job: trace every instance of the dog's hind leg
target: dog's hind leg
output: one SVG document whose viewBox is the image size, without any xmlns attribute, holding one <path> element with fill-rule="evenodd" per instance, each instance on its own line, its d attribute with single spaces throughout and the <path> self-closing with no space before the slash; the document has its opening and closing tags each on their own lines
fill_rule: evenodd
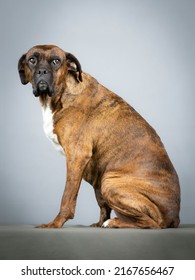
<svg viewBox="0 0 195 280">
<path fill-rule="evenodd" d="M 103 223 L 102 227 L 105 228 L 144 228 L 157 229 L 161 228 L 157 223 L 146 215 L 142 215 L 142 217 L 138 218 L 137 216 L 135 219 L 135 217 L 131 219 L 131 218 L 120 215 L 120 218 L 109 219 Z"/>
<path fill-rule="evenodd" d="M 160 210 L 155 203 L 156 202 L 149 198 L 151 194 L 148 185 L 148 195 L 144 195 L 141 190 L 143 186 L 139 186 L 138 182 L 125 180 L 112 180 L 104 181 L 101 188 L 102 194 L 104 199 L 110 207 L 110 208 L 114 210 L 118 218 L 113 219 L 109 219 L 103 223 L 102 227 L 117 228 L 165 228 L 166 226 L 163 215 Z M 163 199 L 163 197 L 160 198 Z"/>
</svg>

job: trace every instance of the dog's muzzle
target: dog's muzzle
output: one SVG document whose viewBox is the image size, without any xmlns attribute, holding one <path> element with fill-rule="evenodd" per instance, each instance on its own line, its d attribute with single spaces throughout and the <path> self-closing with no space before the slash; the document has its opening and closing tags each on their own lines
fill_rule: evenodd
<svg viewBox="0 0 195 280">
<path fill-rule="evenodd" d="M 47 82 L 46 82 L 42 80 L 38 83 L 38 88 L 40 92 L 44 92 L 48 90 L 49 86 L 48 86 Z"/>
<path fill-rule="evenodd" d="M 50 88 L 52 87 L 48 85 L 48 83 L 42 80 L 36 85 L 36 86 L 33 91 L 34 96 L 37 97 L 41 96 L 42 95 L 47 95 L 51 97 L 53 92 L 54 91 Z"/>
<path fill-rule="evenodd" d="M 47 95 L 51 97 L 53 92 L 51 84 L 52 84 L 52 73 L 46 69 L 44 68 L 40 68 L 42 69 L 38 69 L 35 73 L 34 80 L 34 88 L 33 92 L 35 96 L 36 97 L 37 97 L 44 94 L 45 95 Z"/>
</svg>

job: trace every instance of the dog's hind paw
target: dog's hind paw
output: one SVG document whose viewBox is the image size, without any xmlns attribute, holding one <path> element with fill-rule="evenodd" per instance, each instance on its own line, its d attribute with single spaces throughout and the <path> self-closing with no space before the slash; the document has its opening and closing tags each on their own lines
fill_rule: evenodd
<svg viewBox="0 0 195 280">
<path fill-rule="evenodd" d="M 109 228 L 109 224 L 111 220 L 112 219 L 110 219 L 106 220 L 102 225 L 102 228 Z"/>
<path fill-rule="evenodd" d="M 129 227 L 129 226 L 128 222 L 121 220 L 117 218 L 112 218 L 114 219 L 109 219 L 104 222 L 102 226 L 104 228 L 124 228 Z"/>
</svg>

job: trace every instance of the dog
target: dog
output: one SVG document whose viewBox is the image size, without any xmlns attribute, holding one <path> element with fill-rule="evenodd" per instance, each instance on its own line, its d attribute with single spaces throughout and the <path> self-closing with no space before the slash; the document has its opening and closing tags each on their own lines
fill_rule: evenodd
<svg viewBox="0 0 195 280">
<path fill-rule="evenodd" d="M 180 189 L 178 176 L 159 137 L 153 128 L 128 104 L 120 97 L 103 86 L 94 78 L 83 71 L 77 57 L 53 45 L 39 45 L 33 47 L 19 59 L 18 66 L 19 75 L 23 85 L 31 82 L 34 96 L 39 98 L 43 113 L 43 124 L 45 133 L 57 150 L 66 156 L 67 172 L 65 189 L 62 197 L 60 211 L 52 222 L 38 226 L 42 228 L 61 228 L 67 220 L 74 217 L 76 202 L 81 182 L 83 178 L 93 186 L 98 204 L 100 208 L 100 216 L 99 221 L 91 226 L 109 228 L 140 228 L 157 229 L 178 227 L 180 221 L 179 217 L 180 205 Z M 110 214 L 113 209 L 116 214 L 116 218 L 110 218 Z"/>
</svg>

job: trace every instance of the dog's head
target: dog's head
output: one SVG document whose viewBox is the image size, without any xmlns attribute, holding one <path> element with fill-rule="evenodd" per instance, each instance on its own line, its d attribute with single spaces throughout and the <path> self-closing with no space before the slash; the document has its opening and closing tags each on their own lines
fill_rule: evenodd
<svg viewBox="0 0 195 280">
<path fill-rule="evenodd" d="M 51 45 L 40 45 L 32 48 L 25 54 L 19 59 L 18 65 L 18 69 L 21 81 L 24 85 L 30 82 L 33 88 L 33 92 L 36 97 L 46 94 L 51 97 L 54 92 L 57 92 L 57 90 L 66 79 L 67 73 L 72 73 L 78 81 L 82 81 L 82 73 L 81 66 L 79 62 L 76 57 L 69 53 L 67 53 L 60 49 L 59 47 Z"/>
</svg>

